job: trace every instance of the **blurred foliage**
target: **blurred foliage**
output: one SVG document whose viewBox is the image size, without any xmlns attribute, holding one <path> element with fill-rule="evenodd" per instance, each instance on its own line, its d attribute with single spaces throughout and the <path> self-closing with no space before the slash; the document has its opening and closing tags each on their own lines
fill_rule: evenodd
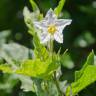
<svg viewBox="0 0 96 96">
<path fill-rule="evenodd" d="M 64 64 L 62 64 L 62 69 L 63 75 L 62 73 L 61 81 L 66 80 L 66 79 L 70 82 L 72 82 L 74 79 L 73 73 L 76 69 L 80 69 L 83 66 L 85 59 L 89 53 L 92 49 L 96 50 L 96 1 L 94 0 L 70 0 L 66 0 L 65 5 L 61 14 L 60 13 L 60 17 L 65 18 L 72 18 L 72 23 L 69 29 L 68 26 L 64 31 L 64 44 L 61 45 L 56 43 L 55 42 L 55 47 L 56 53 L 59 49 L 58 45 L 60 45 L 61 49 L 62 53 L 63 53 L 65 49 L 69 49 L 68 53 L 62 61 L 62 63 L 64 59 Z M 4 50 L 2 54 L 4 55 L 3 61 L 0 53 L 0 62 L 11 62 L 15 60 L 15 63 L 19 57 L 20 60 L 26 58 L 33 58 L 32 51 L 29 50 L 31 49 L 27 49 L 23 46 L 27 46 L 29 48 L 33 48 L 32 44 L 32 40 L 31 36 L 27 32 L 27 28 L 24 23 L 23 12 L 23 10 L 24 6 L 28 6 L 31 11 L 31 6 L 28 0 L 0 0 L 0 51 L 3 50 Z M 27 84 L 32 86 L 32 82 L 29 77 L 27 80 L 20 76 L 14 75 L 11 76 L 0 73 L 0 96 L 35 96 L 35 94 L 30 92 L 23 92 L 22 89 L 24 89 L 26 90 L 26 86 L 30 89 L 32 89 L 31 86 L 27 86 Z M 59 0 L 41 0 L 35 0 L 41 10 L 42 13 L 46 13 L 46 12 L 50 7 L 55 8 L 57 5 Z M 95 96 L 96 94 L 95 88 L 96 89 L 95 83 L 94 83 L 79 93 L 80 95 L 81 96 L 85 96 L 89 95 L 90 96 Z M 10 42 L 16 42 L 20 44 L 6 44 L 4 43 L 12 43 Z M 83 77 L 85 77 L 87 78 L 84 74 L 81 78 L 80 82 L 81 82 Z M 93 69 L 93 76 L 95 72 L 95 69 L 96 68 L 91 68 Z M 88 74 L 90 75 L 90 68 L 88 67 L 86 68 L 89 68 Z M 15 59 L 13 53 L 16 54 L 16 58 Z M 21 81 L 20 83 L 19 79 L 23 79 Z M 33 8 L 34 11 L 37 8 Z M 9 54 L 8 51 L 12 53 Z M 85 73 L 87 72 L 85 68 Z M 21 48 L 22 46 L 22 50 L 20 50 Z M 9 56 L 11 56 L 10 58 L 9 60 Z M 21 86 L 22 88 L 21 90 L 20 88 Z M 22 82 L 23 84 L 23 85 L 21 84 Z M 74 83 L 73 86 L 75 86 Z M 96 60 L 96 57 L 94 57 L 95 58 Z M 96 66 L 96 61 L 95 64 Z M 71 69 L 70 67 L 71 64 Z"/>
</svg>

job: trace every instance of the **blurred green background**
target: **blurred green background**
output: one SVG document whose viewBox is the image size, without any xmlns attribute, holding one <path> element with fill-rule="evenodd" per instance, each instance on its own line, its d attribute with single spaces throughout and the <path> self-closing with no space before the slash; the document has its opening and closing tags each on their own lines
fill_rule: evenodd
<svg viewBox="0 0 96 96">
<path fill-rule="evenodd" d="M 74 79 L 74 71 L 80 69 L 84 63 L 86 59 L 87 56 L 92 49 L 94 49 L 95 52 L 96 46 L 96 1 L 94 0 L 66 0 L 65 6 L 63 8 L 60 19 L 61 18 L 70 18 L 72 19 L 72 23 L 71 25 L 66 27 L 64 31 L 64 43 L 62 44 L 57 44 L 59 43 L 55 42 L 55 50 L 58 51 L 58 50 L 61 46 L 62 52 L 60 53 L 64 52 L 65 49 L 69 49 L 68 53 L 70 54 L 70 57 L 66 58 L 70 61 L 67 63 L 74 63 L 74 68 L 70 69 L 69 67 L 69 69 L 62 66 L 62 71 L 64 75 L 62 76 L 61 80 L 66 79 L 70 81 L 68 82 L 72 82 Z M 22 14 L 24 6 L 28 6 L 28 7 L 32 12 L 31 6 L 29 2 L 29 0 L 0 0 L 0 45 L 4 43 L 15 42 L 25 46 L 29 48 L 33 48 L 32 43 L 32 38 L 28 32 L 27 33 L 27 28 L 24 22 L 23 13 Z M 20 85 L 21 83 L 19 81 L 13 86 L 11 91 L 9 91 L 1 87 L 0 88 L 0 96 L 34 96 L 36 95 L 31 92 L 24 92 L 20 89 Z M 50 7 L 54 9 L 57 5 L 59 1 L 60 0 L 35 0 L 41 11 L 41 12 L 45 14 Z M 81 92 L 80 91 L 79 96 L 96 96 L 96 90 L 95 92 L 96 86 L 95 82 L 94 84 L 93 84 L 89 86 Z M 0 82 L 4 82 L 4 79 L 7 79 L 1 73 L 0 75 Z"/>
</svg>

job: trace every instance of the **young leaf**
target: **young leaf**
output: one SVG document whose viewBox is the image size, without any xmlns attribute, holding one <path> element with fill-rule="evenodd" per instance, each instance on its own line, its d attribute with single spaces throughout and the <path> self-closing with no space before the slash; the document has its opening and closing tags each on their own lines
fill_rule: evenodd
<svg viewBox="0 0 96 96">
<path fill-rule="evenodd" d="M 36 33 L 39 32 L 37 33 L 41 33 L 39 31 L 41 30 L 37 30 L 34 26 L 33 21 L 34 23 L 34 20 L 42 19 L 43 18 L 41 14 L 38 14 L 34 12 L 32 13 L 29 11 L 27 7 L 24 7 L 23 13 L 24 15 L 24 19 L 27 26 L 29 30 L 28 32 L 33 36 L 33 41 L 35 48 L 34 53 L 35 51 L 35 56 L 39 58 L 44 60 L 48 57 L 48 53 L 46 49 L 43 45 L 40 44 L 40 42 L 39 38 Z M 31 4 L 34 4 L 34 1 L 32 0 L 29 1 L 33 3 Z"/>
<path fill-rule="evenodd" d="M 61 12 L 65 3 L 65 0 L 60 0 L 58 5 L 54 10 L 55 13 L 58 17 Z"/>
<path fill-rule="evenodd" d="M 37 21 L 42 19 L 43 17 L 42 13 L 41 15 L 40 12 L 30 12 L 30 10 L 26 7 L 24 7 L 23 12 L 25 24 L 26 24 L 29 30 L 28 32 L 33 36 L 34 35 L 36 31 L 39 31 L 35 29 L 37 28 L 34 28 L 34 25 L 33 23 L 36 19 Z"/>
<path fill-rule="evenodd" d="M 41 59 L 46 59 L 48 57 L 48 53 L 45 47 L 42 45 L 40 43 L 39 37 L 38 37 L 36 32 L 41 33 L 39 31 L 41 30 L 36 30 L 38 29 L 34 28 L 33 21 L 36 20 L 37 20 L 37 19 L 40 14 L 38 15 L 37 13 L 37 15 L 34 13 L 30 13 L 30 12 L 27 7 L 25 7 L 23 13 L 24 15 L 24 19 L 26 24 L 29 29 L 29 31 L 28 31 L 33 37 L 33 41 L 35 48 L 34 52 L 35 52 L 36 57 L 41 58 L 39 59 L 43 58 Z"/>
<path fill-rule="evenodd" d="M 89 55 L 86 62 L 85 63 L 83 67 L 80 71 L 76 71 L 75 76 L 75 82 L 74 82 L 71 84 L 72 88 L 68 87 L 67 91 L 66 92 L 67 95 L 65 96 L 70 96 L 70 92 L 72 89 L 72 95 L 75 95 L 82 90 L 92 83 L 96 81 L 96 74 L 95 76 L 96 70 L 96 66 L 94 64 L 94 52 L 92 51 Z"/>
<path fill-rule="evenodd" d="M 75 74 L 75 80 L 78 80 L 81 76 L 83 73 L 83 72 L 88 65 L 94 65 L 94 51 L 92 51 L 89 55 L 86 62 L 85 63 L 83 67 L 80 71 L 76 71 Z"/>
<path fill-rule="evenodd" d="M 88 65 L 84 70 L 82 75 L 77 81 L 72 83 L 71 85 L 72 89 L 70 87 L 68 87 L 66 92 L 66 96 L 70 96 L 70 91 L 72 90 L 72 96 L 74 96 L 79 92 L 85 88 L 89 85 L 95 82 L 96 80 L 96 66 L 94 65 Z"/>
<path fill-rule="evenodd" d="M 39 9 L 37 5 L 34 1 L 35 0 L 30 0 L 31 5 L 33 9 L 33 11 L 39 11 Z"/>
</svg>

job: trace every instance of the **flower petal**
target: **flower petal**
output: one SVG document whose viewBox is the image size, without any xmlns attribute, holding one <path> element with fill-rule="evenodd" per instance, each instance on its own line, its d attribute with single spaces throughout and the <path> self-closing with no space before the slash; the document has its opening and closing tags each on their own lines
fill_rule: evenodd
<svg viewBox="0 0 96 96">
<path fill-rule="evenodd" d="M 40 22 L 35 21 L 34 23 L 35 27 L 39 28 L 40 29 L 45 29 L 47 26 L 46 20 L 45 22 L 44 20 Z"/>
<path fill-rule="evenodd" d="M 47 33 L 42 33 L 40 38 L 40 42 L 43 43 L 45 43 L 50 40 L 50 35 L 46 32 Z"/>
<path fill-rule="evenodd" d="M 56 26 L 65 28 L 66 26 L 71 24 L 72 20 L 70 19 L 57 19 L 55 22 Z"/>
<path fill-rule="evenodd" d="M 57 30 L 61 35 L 63 32 L 64 27 L 62 26 L 58 27 L 57 26 Z"/>
<path fill-rule="evenodd" d="M 57 31 L 54 35 L 54 38 L 57 42 L 62 43 L 63 43 L 63 34 Z"/>
<path fill-rule="evenodd" d="M 58 18 L 57 17 L 54 13 L 54 11 L 50 8 L 46 15 L 44 20 L 47 21 L 48 26 L 50 24 L 52 24 L 56 22 L 54 21 Z"/>
</svg>

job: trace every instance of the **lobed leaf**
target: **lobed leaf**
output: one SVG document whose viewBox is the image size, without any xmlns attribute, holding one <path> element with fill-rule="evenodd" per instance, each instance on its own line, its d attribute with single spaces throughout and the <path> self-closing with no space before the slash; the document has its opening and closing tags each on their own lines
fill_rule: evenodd
<svg viewBox="0 0 96 96">
<path fill-rule="evenodd" d="M 70 92 L 72 90 L 72 96 L 75 96 L 79 92 L 85 88 L 89 85 L 93 83 L 96 81 L 96 66 L 93 65 L 88 65 L 83 72 L 82 76 L 76 82 L 74 82 L 71 84 L 71 88 L 69 86 L 66 92 L 66 96 L 70 96 Z M 71 89 L 72 88 L 72 89 Z"/>
<path fill-rule="evenodd" d="M 76 71 L 75 74 L 75 80 L 78 80 L 81 76 L 83 73 L 85 69 L 88 65 L 94 65 L 94 51 L 92 51 L 89 55 L 87 59 L 87 60 L 84 65 L 80 71 Z"/>
<path fill-rule="evenodd" d="M 5 72 L 6 73 L 13 73 L 14 71 L 9 65 L 5 64 L 4 65 L 0 65 L 0 70 Z"/>
<path fill-rule="evenodd" d="M 11 66 L 5 65 L 0 65 L 0 70 L 1 70 L 6 73 L 14 73 L 28 76 L 38 78 L 45 78 L 45 79 L 51 75 L 52 75 L 53 72 L 58 68 L 58 64 L 54 63 L 52 63 L 51 59 L 46 60 L 45 62 L 40 60 L 41 59 L 38 59 L 34 60 L 28 60 L 23 63 L 20 68 L 16 68 L 16 69 L 9 67 Z"/>
<path fill-rule="evenodd" d="M 65 96 L 70 96 L 70 91 L 72 91 L 72 95 L 74 96 L 75 95 L 79 92 L 85 88 L 89 85 L 95 82 L 96 80 L 96 66 L 94 64 L 94 52 L 92 51 L 89 55 L 86 62 L 85 63 L 83 67 L 80 71 L 76 71 L 75 74 L 75 83 L 74 81 L 71 85 L 71 89 L 69 86 L 67 89 L 66 93 L 67 95 Z"/>
</svg>

